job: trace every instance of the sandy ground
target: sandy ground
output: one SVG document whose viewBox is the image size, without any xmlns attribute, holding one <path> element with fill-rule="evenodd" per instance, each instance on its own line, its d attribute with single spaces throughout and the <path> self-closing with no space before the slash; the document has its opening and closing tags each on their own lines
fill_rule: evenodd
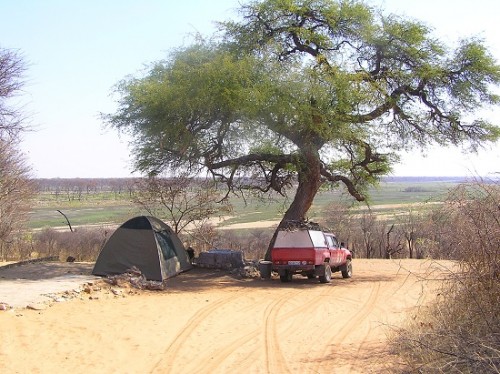
<svg viewBox="0 0 500 374">
<path fill-rule="evenodd" d="M 91 275 L 93 264 L 86 263 L 71 264 L 50 262 L 40 263 L 27 265 L 17 266 L 10 268 L 2 268 L 2 263 L 0 263 L 0 303 L 5 303 L 11 307 L 16 308 L 22 308 L 39 304 L 45 304 L 57 299 L 63 300 L 57 296 L 65 291 L 72 290 L 79 290 L 84 283 L 93 281 L 97 278 Z"/>
<path fill-rule="evenodd" d="M 386 335 L 406 318 L 418 318 L 419 307 L 436 296 L 438 283 L 452 263 L 417 260 L 390 261 L 354 259 L 354 277 L 345 281 L 337 272 L 331 284 L 324 284 L 298 276 L 290 283 L 283 284 L 277 279 L 238 279 L 226 272 L 202 269 L 195 269 L 169 280 L 167 291 L 139 291 L 127 288 L 118 290 L 94 283 L 90 292 L 81 292 L 76 298 L 63 302 L 50 302 L 45 310 L 34 310 L 16 308 L 0 312 L 0 372 L 11 373 L 240 373 L 384 373 L 398 366 L 398 359 L 389 353 Z M 0 284 L 13 284 L 14 274 L 5 275 L 6 270 L 0 270 Z M 51 273 L 52 279 L 63 276 L 62 268 Z M 87 275 L 83 269 L 79 275 L 71 271 L 66 276 Z M 18 292 L 22 294 L 25 286 L 18 285 Z"/>
</svg>

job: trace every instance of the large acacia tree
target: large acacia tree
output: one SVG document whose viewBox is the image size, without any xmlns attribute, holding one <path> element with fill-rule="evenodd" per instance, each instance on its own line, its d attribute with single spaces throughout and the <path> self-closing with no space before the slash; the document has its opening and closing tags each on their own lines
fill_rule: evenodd
<svg viewBox="0 0 500 374">
<path fill-rule="evenodd" d="M 387 16 L 359 1 L 305 0 L 264 0 L 241 6 L 241 21 L 221 23 L 219 36 L 209 41 L 200 41 L 171 53 L 168 59 L 154 64 L 144 77 L 125 79 L 116 89 L 121 95 L 117 112 L 105 117 L 108 124 L 133 135 L 137 169 L 150 174 L 178 168 L 195 172 L 207 171 L 234 191 L 241 189 L 284 192 L 293 182 L 295 196 L 282 221 L 303 219 L 320 187 L 326 183 L 343 185 L 356 200 L 364 200 L 367 187 L 389 172 L 399 150 L 416 146 L 423 147 L 431 143 L 465 145 L 474 150 L 486 142 L 497 141 L 499 128 L 475 116 L 476 111 L 485 105 L 498 104 L 499 98 L 490 91 L 500 80 L 500 68 L 481 41 L 474 38 L 460 41 L 454 50 L 435 39 L 426 25 L 391 15 Z"/>
</svg>

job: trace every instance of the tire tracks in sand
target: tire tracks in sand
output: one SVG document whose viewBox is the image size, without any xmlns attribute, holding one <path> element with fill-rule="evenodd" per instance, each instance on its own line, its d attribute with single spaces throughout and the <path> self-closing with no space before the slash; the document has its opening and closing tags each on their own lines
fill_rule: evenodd
<svg viewBox="0 0 500 374">
<path fill-rule="evenodd" d="M 266 366 L 267 373 L 290 373 L 285 359 L 279 345 L 279 337 L 277 332 L 278 320 L 278 314 L 281 308 L 286 302 L 290 300 L 290 295 L 298 296 L 296 292 L 287 292 L 266 306 L 263 312 L 262 321 L 262 325 L 250 326 L 250 331 L 245 330 L 235 339 L 223 347 L 218 347 L 216 354 L 210 354 L 210 358 L 203 361 L 207 363 L 203 368 L 202 372 L 216 372 L 224 363 L 229 358 L 238 350 L 242 350 L 246 345 L 253 342 L 263 334 L 265 343 L 264 343 Z M 258 347 L 246 353 L 242 361 L 237 362 L 238 368 L 247 367 L 255 362 L 255 354 L 263 347 Z M 251 308 L 247 308 L 246 312 L 261 308 L 261 305 L 255 305 Z"/>
<path fill-rule="evenodd" d="M 360 325 L 360 324 L 372 311 L 376 305 L 377 300 L 380 292 L 380 282 L 376 282 L 378 283 L 373 284 L 368 299 L 350 320 L 341 329 L 335 336 L 335 343 L 342 343 L 351 332 L 355 328 Z"/>
<path fill-rule="evenodd" d="M 242 314 L 252 315 L 256 312 L 262 313 L 261 322 L 246 326 L 241 324 L 234 338 L 223 345 L 206 351 L 197 353 L 197 362 L 204 362 L 203 368 L 190 367 L 188 362 L 182 369 L 184 373 L 217 372 L 225 364 L 235 369 L 248 368 L 260 361 L 262 365 L 258 371 L 263 370 L 268 373 L 288 373 L 292 372 L 288 366 L 286 357 L 280 346 L 280 340 L 281 336 L 277 328 L 284 322 L 295 319 L 298 314 L 307 315 L 309 311 L 316 309 L 324 300 L 324 296 L 313 293 L 308 290 L 291 290 L 280 295 L 278 299 L 274 298 L 265 306 L 260 303 L 255 303 L 243 309 Z M 191 317 L 184 328 L 162 354 L 162 357 L 154 367 L 151 373 L 175 373 L 180 366 L 177 357 L 182 350 L 190 336 L 207 318 L 228 302 L 234 302 L 236 298 L 231 296 L 217 301 L 208 307 L 201 310 Z M 283 313 L 283 307 L 288 303 L 294 303 L 296 299 L 298 305 Z M 259 336 L 263 340 L 261 344 L 255 343 Z M 308 296 L 307 302 L 303 302 L 303 294 Z M 239 357 L 236 356 L 239 350 Z"/>
<path fill-rule="evenodd" d="M 332 345 L 339 347 L 354 330 L 365 327 L 364 322 L 365 320 L 376 307 L 381 285 L 379 281 L 371 285 L 370 293 L 366 301 L 362 304 L 360 309 L 356 313 L 349 317 L 349 319 L 336 333 L 332 333 L 332 329 L 325 330 L 317 340 L 325 342 L 324 347 L 314 364 L 311 372 L 320 373 L 321 365 L 324 364 L 325 358 L 331 357 Z M 359 350 L 369 336 L 371 329 L 368 325 L 368 330 L 361 340 L 356 342 Z"/>
<path fill-rule="evenodd" d="M 242 297 L 240 296 L 229 295 L 222 298 L 213 303 L 209 306 L 201 309 L 192 316 L 183 328 L 181 332 L 176 335 L 172 340 L 172 342 L 162 354 L 160 359 L 152 369 L 151 373 L 169 373 L 173 370 L 176 359 L 179 354 L 179 352 L 185 343 L 204 320 L 220 307 L 224 305 L 229 299 L 233 300 L 237 297 Z"/>
<path fill-rule="evenodd" d="M 277 317 L 280 309 L 288 300 L 288 295 L 286 295 L 268 306 L 265 313 L 265 349 L 266 367 L 268 373 L 289 373 L 289 370 L 279 344 L 279 339 L 277 329 L 277 325 L 278 321 Z"/>
<path fill-rule="evenodd" d="M 277 300 L 267 305 L 263 313 L 263 327 L 257 326 L 247 333 L 243 334 L 221 349 L 219 348 L 217 354 L 213 355 L 210 360 L 203 360 L 212 363 L 204 366 L 204 372 L 214 372 L 221 367 L 225 360 L 238 350 L 244 350 L 252 341 L 263 335 L 264 343 L 264 356 L 258 352 L 262 352 L 262 347 L 248 347 L 243 358 L 233 364 L 235 370 L 243 368 L 251 368 L 258 360 L 265 361 L 264 366 L 254 372 L 281 373 L 287 373 L 294 372 L 294 369 L 289 367 L 288 361 L 280 346 L 280 338 L 282 338 L 278 330 L 278 327 L 289 321 L 296 322 L 297 316 L 301 316 L 301 318 L 308 319 L 311 311 L 315 310 L 325 302 L 324 285 L 321 289 L 313 290 L 310 289 L 298 291 L 292 291 L 284 294 Z M 291 304 L 290 310 L 279 315 L 282 308 L 287 303 Z M 293 357 L 296 352 L 286 351 L 287 356 Z M 302 350 L 301 346 L 297 346 L 296 350 Z M 347 303 L 351 303 L 351 301 L 342 299 Z"/>
<path fill-rule="evenodd" d="M 298 315 L 306 316 L 325 301 L 325 296 L 332 297 L 331 292 L 337 293 L 335 286 L 325 294 L 325 288 L 321 287 L 316 293 L 311 290 L 291 290 L 270 301 L 265 307 L 261 304 L 247 306 L 245 313 L 253 314 L 263 308 L 261 319 L 262 323 L 241 327 L 233 339 L 226 340 L 224 345 L 213 348 L 207 347 L 207 351 L 198 353 L 197 362 L 204 362 L 203 368 L 180 364 L 181 351 L 187 347 L 187 341 L 206 319 L 227 303 L 233 303 L 244 295 L 228 295 L 197 311 L 188 321 L 180 332 L 173 338 L 171 343 L 162 354 L 160 359 L 153 368 L 151 373 L 175 373 L 182 367 L 184 373 L 217 372 L 224 364 L 229 365 L 233 368 L 248 368 L 253 365 L 259 360 L 266 360 L 261 369 L 268 373 L 293 373 L 286 356 L 295 355 L 294 352 L 284 352 L 280 346 L 280 341 L 283 337 L 279 330 L 280 326 L 289 321 L 295 322 Z M 367 299 L 356 313 L 334 334 L 331 329 L 323 330 L 318 339 L 326 343 L 321 351 L 317 357 L 328 357 L 332 344 L 339 345 L 347 338 L 352 331 L 360 326 L 376 305 L 381 284 L 377 282 L 372 285 Z M 297 307 L 287 311 L 283 310 L 287 303 L 294 303 L 295 300 L 300 300 Z M 317 360 L 311 372 L 320 372 L 322 360 Z M 263 338 L 263 344 L 256 346 L 255 339 Z M 354 300 L 343 300 L 352 305 Z M 300 351 L 295 353 L 300 356 L 304 353 L 297 347 Z M 364 340 L 368 337 L 370 332 L 366 332 Z M 239 350 L 241 357 L 235 357 Z M 364 342 L 357 342 L 361 346 Z"/>
</svg>

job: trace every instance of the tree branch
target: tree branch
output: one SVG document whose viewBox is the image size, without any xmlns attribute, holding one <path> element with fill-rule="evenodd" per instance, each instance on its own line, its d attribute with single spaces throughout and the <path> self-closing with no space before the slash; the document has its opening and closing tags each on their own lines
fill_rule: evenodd
<svg viewBox="0 0 500 374">
<path fill-rule="evenodd" d="M 296 156 L 289 154 L 278 155 L 274 154 L 263 154 L 251 154 L 236 158 L 230 159 L 207 165 L 210 170 L 214 170 L 232 166 L 248 166 L 255 163 L 260 162 L 278 163 L 283 165 L 288 163 L 295 164 L 296 160 Z"/>
<path fill-rule="evenodd" d="M 358 191 L 353 181 L 347 177 L 337 174 L 333 174 L 325 168 L 322 163 L 320 171 L 321 175 L 326 178 L 330 182 L 334 183 L 338 182 L 342 182 L 346 187 L 350 195 L 354 197 L 358 201 L 365 201 L 366 199 L 364 195 Z"/>
</svg>

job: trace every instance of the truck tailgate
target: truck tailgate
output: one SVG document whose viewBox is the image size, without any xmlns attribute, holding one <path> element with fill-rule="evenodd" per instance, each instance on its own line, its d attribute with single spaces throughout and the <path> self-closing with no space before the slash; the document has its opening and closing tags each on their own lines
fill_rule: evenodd
<svg viewBox="0 0 500 374">
<path fill-rule="evenodd" d="M 272 261 L 275 263 L 278 261 L 281 263 L 286 264 L 290 261 L 303 261 L 310 262 L 314 263 L 316 251 L 312 248 L 273 248 L 271 252 Z"/>
</svg>

